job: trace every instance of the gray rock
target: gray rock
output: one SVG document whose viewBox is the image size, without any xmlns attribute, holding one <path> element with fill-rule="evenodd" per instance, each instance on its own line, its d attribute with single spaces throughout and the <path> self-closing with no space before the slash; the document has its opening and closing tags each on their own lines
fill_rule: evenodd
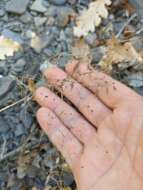
<svg viewBox="0 0 143 190">
<path fill-rule="evenodd" d="M 36 37 L 34 42 L 34 39 L 33 42 L 31 45 L 32 48 L 38 53 L 40 53 L 42 50 L 43 49 L 48 46 L 50 45 L 54 38 L 54 36 L 51 32 L 51 34 L 45 35 L 39 36 L 41 37 Z"/>
<path fill-rule="evenodd" d="M 141 0 L 129 0 L 129 1 L 135 8 L 138 15 L 143 19 L 143 1 Z"/>
<path fill-rule="evenodd" d="M 67 42 L 66 41 L 62 41 L 61 44 L 61 50 L 62 52 L 66 52 L 68 50 L 67 47 Z"/>
<path fill-rule="evenodd" d="M 23 44 L 24 43 L 19 33 L 14 32 L 8 29 L 4 29 L 2 32 L 2 35 L 7 38 L 12 39 L 12 40 L 21 44 Z"/>
<path fill-rule="evenodd" d="M 72 185 L 72 184 L 74 181 L 73 175 L 71 173 L 65 172 L 65 174 L 64 172 L 62 176 L 63 180 L 65 186 L 69 186 Z"/>
<path fill-rule="evenodd" d="M 4 98 L 11 90 L 12 89 L 13 89 L 16 83 L 16 81 L 12 78 L 8 76 L 6 77 L 4 77 L 0 78 L 0 99 Z"/>
<path fill-rule="evenodd" d="M 57 21 L 57 26 L 61 27 L 65 27 L 69 22 L 70 16 L 74 16 L 75 13 L 74 13 L 73 9 L 72 9 L 68 7 L 62 7 L 58 9 L 57 18 L 56 17 Z"/>
<path fill-rule="evenodd" d="M 43 4 L 45 7 L 49 7 L 50 6 L 50 2 L 46 0 L 43 0 Z"/>
<path fill-rule="evenodd" d="M 92 62 L 97 63 L 99 62 L 105 53 L 106 50 L 105 47 L 101 46 L 99 47 L 98 47 L 91 49 L 92 61 Z"/>
<path fill-rule="evenodd" d="M 51 17 L 49 16 L 53 17 L 56 17 L 58 14 L 60 6 L 59 9 L 57 6 L 51 5 L 47 10 L 47 16 Z"/>
<path fill-rule="evenodd" d="M 34 20 L 35 26 L 37 27 L 41 26 L 46 22 L 47 18 L 45 17 L 35 17 Z"/>
<path fill-rule="evenodd" d="M 1 21 L 7 22 L 8 20 L 8 15 L 6 13 L 4 16 L 0 18 Z"/>
<path fill-rule="evenodd" d="M 40 162 L 42 158 L 41 159 L 40 155 L 37 155 L 34 159 L 32 163 L 32 166 L 35 166 L 36 168 L 40 168 Z"/>
<path fill-rule="evenodd" d="M 5 15 L 5 11 L 2 9 L 0 9 L 0 17 L 3 17 Z"/>
<path fill-rule="evenodd" d="M 46 55 L 50 57 L 51 56 L 53 56 L 53 51 L 49 48 L 45 48 L 43 51 Z"/>
<path fill-rule="evenodd" d="M 97 36 L 96 37 L 96 33 L 92 33 L 88 34 L 85 38 L 85 42 L 86 41 L 88 45 L 93 46 L 95 45 Z"/>
<path fill-rule="evenodd" d="M 24 24 L 27 24 L 32 22 L 32 17 L 30 13 L 27 12 L 21 16 L 20 19 Z"/>
<path fill-rule="evenodd" d="M 138 73 L 133 73 L 129 75 L 126 77 L 125 78 L 125 79 L 130 86 L 135 88 L 139 87 L 143 87 L 143 74 L 140 72 L 136 72 Z"/>
<path fill-rule="evenodd" d="M 118 33 L 124 24 L 124 21 L 119 22 L 117 21 L 118 22 L 115 21 L 113 26 L 114 28 L 114 33 L 117 34 L 118 34 Z"/>
<path fill-rule="evenodd" d="M 70 38 L 73 36 L 73 29 L 68 27 L 66 27 L 65 30 L 65 35 Z"/>
<path fill-rule="evenodd" d="M 0 78 L 4 75 L 5 71 L 6 73 L 8 69 L 7 69 L 5 65 L 6 65 L 6 64 L 5 60 L 1 61 L 0 62 Z M 2 75 L 2 76 L 1 77 L 1 75 Z"/>
<path fill-rule="evenodd" d="M 62 49 L 62 45 L 63 44 L 59 43 L 56 48 L 53 48 L 54 53 L 57 55 L 61 53 Z"/>
<path fill-rule="evenodd" d="M 0 116 L 0 133 L 2 133 L 2 134 L 7 132 L 10 128 L 10 127 L 6 121 Z"/>
<path fill-rule="evenodd" d="M 64 30 L 61 30 L 60 35 L 60 39 L 58 40 L 62 41 L 66 41 L 66 36 Z"/>
<path fill-rule="evenodd" d="M 143 40 L 141 39 L 139 38 L 141 37 L 134 37 L 130 39 L 130 41 L 136 50 L 136 51 L 140 52 L 143 48 Z"/>
<path fill-rule="evenodd" d="M 27 30 L 25 33 L 25 37 L 29 39 L 32 39 L 34 32 L 31 30 Z"/>
<path fill-rule="evenodd" d="M 19 14 L 23 14 L 25 12 L 30 1 L 31 0 L 11 0 L 6 3 L 6 7 L 5 8 L 7 12 L 9 12 Z"/>
<path fill-rule="evenodd" d="M 135 89 L 137 93 L 143 96 L 143 87 L 140 87 Z"/>
<path fill-rule="evenodd" d="M 17 72 L 22 72 L 24 68 L 25 64 L 26 66 L 26 61 L 22 58 L 20 58 L 16 63 L 14 67 L 14 71 Z"/>
<path fill-rule="evenodd" d="M 40 87 L 45 85 L 46 83 L 46 82 L 45 78 L 40 79 L 36 84 L 36 87 Z"/>
<path fill-rule="evenodd" d="M 52 3 L 56 5 L 62 5 L 66 3 L 68 1 L 66 0 L 50 0 L 50 3 Z"/>
<path fill-rule="evenodd" d="M 43 13 L 47 11 L 47 8 L 43 5 L 42 0 L 35 0 L 31 7 L 29 8 L 33 11 L 34 11 L 38 12 Z"/>
<path fill-rule="evenodd" d="M 46 25 L 50 26 L 54 25 L 55 21 L 56 20 L 52 17 L 49 17 L 47 21 Z"/>
<path fill-rule="evenodd" d="M 70 55 L 67 53 L 63 53 L 59 59 L 58 63 L 59 67 L 64 68 L 65 68 L 65 66 L 68 62 L 70 58 Z"/>
<path fill-rule="evenodd" d="M 20 115 L 20 119 L 24 126 L 24 127 L 29 128 L 30 128 L 33 122 L 33 120 L 32 115 L 28 112 L 26 107 L 23 107 L 21 110 Z"/>
<path fill-rule="evenodd" d="M 16 137 L 23 135 L 25 132 L 25 126 L 24 128 L 23 124 L 19 124 L 16 126 L 16 130 L 14 132 Z"/>
<path fill-rule="evenodd" d="M 36 178 L 37 174 L 39 174 L 38 168 L 34 166 L 31 166 L 27 168 L 27 172 L 26 175 L 30 178 Z"/>
<path fill-rule="evenodd" d="M 79 1 L 80 5 L 84 6 L 88 6 L 90 1 L 91 0 L 81 0 Z"/>
</svg>

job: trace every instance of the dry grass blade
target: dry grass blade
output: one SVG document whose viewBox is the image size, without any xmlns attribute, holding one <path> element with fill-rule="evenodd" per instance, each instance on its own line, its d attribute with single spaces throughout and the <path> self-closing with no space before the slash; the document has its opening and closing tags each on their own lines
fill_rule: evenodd
<svg viewBox="0 0 143 190">
<path fill-rule="evenodd" d="M 32 96 L 27 96 L 23 98 L 7 106 L 0 109 L 0 113 L 1 113 L 7 110 L 8 109 L 9 109 L 25 101 L 27 102 L 28 101 L 32 99 Z"/>
</svg>

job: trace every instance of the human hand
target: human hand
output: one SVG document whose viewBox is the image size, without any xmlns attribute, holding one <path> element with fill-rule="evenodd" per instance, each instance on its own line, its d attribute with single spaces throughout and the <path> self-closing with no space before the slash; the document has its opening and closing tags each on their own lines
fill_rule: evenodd
<svg viewBox="0 0 143 190">
<path fill-rule="evenodd" d="M 38 103 L 42 106 L 37 113 L 37 118 L 41 127 L 47 134 L 51 140 L 62 154 L 70 166 L 74 175 L 77 184 L 78 190 L 143 190 L 143 98 L 127 87 L 119 82 L 104 74 L 95 70 L 91 66 L 84 64 L 80 64 L 75 61 L 68 64 L 65 72 L 56 67 L 52 67 L 45 70 L 44 74 L 50 83 L 63 93 L 63 95 L 69 99 L 75 107 L 75 108 L 65 102 L 48 89 L 44 87 L 40 87 L 35 93 L 35 97 Z"/>
</svg>

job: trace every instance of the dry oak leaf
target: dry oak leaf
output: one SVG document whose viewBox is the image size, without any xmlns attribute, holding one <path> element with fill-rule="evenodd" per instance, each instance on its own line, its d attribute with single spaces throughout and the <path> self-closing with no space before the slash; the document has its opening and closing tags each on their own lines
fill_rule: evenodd
<svg viewBox="0 0 143 190">
<path fill-rule="evenodd" d="M 19 51 L 17 50 L 21 49 L 21 45 L 18 43 L 8 38 L 3 37 L 5 36 L 0 36 L 0 60 L 5 60 L 6 58 L 6 56 L 13 56 L 14 52 Z"/>
<path fill-rule="evenodd" d="M 76 22 L 77 26 L 75 27 L 74 28 L 74 35 L 78 37 L 85 36 L 90 32 L 94 32 L 95 31 L 95 27 L 99 26 L 101 22 L 102 18 L 107 18 L 108 14 L 108 10 L 107 10 L 106 6 L 109 6 L 111 4 L 111 0 L 96 0 L 95 2 L 91 2 L 88 9 L 83 11 L 79 17 L 78 16 Z"/>
<path fill-rule="evenodd" d="M 99 64 L 104 71 L 108 72 L 112 71 L 112 66 L 115 64 L 127 64 L 132 65 L 138 63 L 143 63 L 143 60 L 140 54 L 138 53 L 130 42 L 122 43 L 114 37 L 110 40 L 109 40 L 107 44 L 108 44 L 107 50 L 105 54 L 99 63 Z"/>
</svg>

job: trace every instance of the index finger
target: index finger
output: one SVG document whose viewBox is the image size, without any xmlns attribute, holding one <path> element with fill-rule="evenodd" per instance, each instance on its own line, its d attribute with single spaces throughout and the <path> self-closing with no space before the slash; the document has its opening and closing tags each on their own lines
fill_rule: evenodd
<svg viewBox="0 0 143 190">
<path fill-rule="evenodd" d="M 137 98 L 139 98 L 139 95 L 132 90 L 121 83 L 115 80 L 109 76 L 105 74 L 94 69 L 94 68 L 87 64 L 78 63 L 77 61 L 73 61 L 66 66 L 66 70 L 69 75 L 70 75 L 80 83 L 84 86 L 91 90 L 103 103 L 112 109 L 116 108 L 122 103 L 128 100 L 132 100 L 131 101 Z"/>
</svg>

